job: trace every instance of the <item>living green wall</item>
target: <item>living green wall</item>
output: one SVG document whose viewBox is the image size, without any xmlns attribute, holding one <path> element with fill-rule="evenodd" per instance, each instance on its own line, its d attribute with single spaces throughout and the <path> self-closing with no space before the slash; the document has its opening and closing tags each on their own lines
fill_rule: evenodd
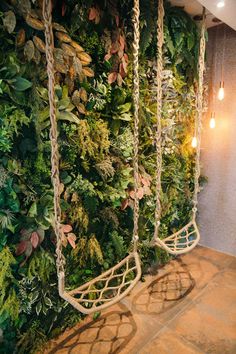
<svg viewBox="0 0 236 354">
<path fill-rule="evenodd" d="M 56 92 L 60 150 L 61 205 L 65 236 L 63 249 L 67 260 L 68 287 L 82 284 L 114 264 L 128 253 L 132 234 L 133 192 L 132 162 L 133 144 L 132 130 L 133 120 L 132 93 L 132 1 L 107 1 L 59 0 L 54 2 L 53 14 L 55 42 L 56 77 L 57 85 Z M 80 320 L 83 316 L 58 297 L 55 261 L 55 237 L 51 225 L 53 218 L 53 198 L 50 174 L 49 107 L 48 103 L 46 66 L 41 6 L 43 1 L 13 0 L 0 2 L 1 43 L 0 64 L 0 308 L 0 353 L 34 353 L 41 349 L 46 341 Z M 195 83 L 199 35 L 195 24 L 181 9 L 172 7 L 166 3 L 163 87 L 163 140 L 162 209 L 161 238 L 188 222 L 191 211 L 191 198 L 193 187 L 193 152 L 190 145 L 195 111 Z M 140 212 L 140 251 L 144 274 L 153 263 L 163 264 L 169 259 L 165 252 L 147 247 L 154 228 L 154 213 L 155 201 L 154 190 L 155 156 L 154 135 L 156 100 L 156 23 L 157 3 L 152 0 L 141 0 L 140 87 Z"/>
</svg>

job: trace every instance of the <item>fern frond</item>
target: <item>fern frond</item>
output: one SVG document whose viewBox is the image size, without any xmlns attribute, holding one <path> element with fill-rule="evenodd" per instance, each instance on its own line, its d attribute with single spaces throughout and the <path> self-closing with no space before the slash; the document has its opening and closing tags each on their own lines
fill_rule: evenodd
<svg viewBox="0 0 236 354">
<path fill-rule="evenodd" d="M 37 278 L 44 283 L 48 281 L 52 272 L 55 270 L 55 261 L 53 256 L 48 252 L 41 248 L 41 249 L 34 253 L 30 260 L 28 268 L 28 272 L 27 277 L 31 280 L 36 277 Z"/>
<path fill-rule="evenodd" d="M 115 250 L 116 253 L 119 258 L 123 258 L 125 256 L 126 252 L 126 248 L 125 246 L 123 237 L 119 235 L 116 231 L 113 231 L 111 234 L 111 238 L 113 246 L 114 246 Z"/>
<path fill-rule="evenodd" d="M 95 163 L 95 167 L 97 171 L 103 180 L 104 181 L 105 181 L 109 178 L 112 178 L 114 176 L 115 172 L 115 170 L 112 164 L 112 161 L 108 158 L 104 160 L 96 164 Z"/>
<path fill-rule="evenodd" d="M 103 264 L 104 260 L 103 258 L 103 254 L 99 243 L 95 236 L 96 235 L 92 235 L 89 240 L 88 243 L 88 249 L 91 261 L 95 259 L 99 264 Z"/>
</svg>

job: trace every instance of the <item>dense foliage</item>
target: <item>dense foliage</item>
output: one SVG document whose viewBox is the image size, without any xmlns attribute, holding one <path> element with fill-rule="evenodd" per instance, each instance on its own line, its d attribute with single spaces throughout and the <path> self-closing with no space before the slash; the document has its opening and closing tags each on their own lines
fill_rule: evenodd
<svg viewBox="0 0 236 354">
<path fill-rule="evenodd" d="M 54 1 L 53 17 L 54 21 L 56 73 L 57 86 L 56 93 L 61 161 L 60 166 L 62 215 L 64 227 L 64 253 L 67 259 L 68 286 L 79 285 L 108 268 L 127 254 L 131 242 L 133 193 L 132 160 L 133 145 L 132 128 L 133 113 L 132 102 L 132 1 L 80 0 Z M 40 0 L 12 0 L 0 2 L 0 28 L 1 51 L 0 56 L 0 277 L 0 352 L 34 353 L 41 348 L 47 339 L 54 336 L 80 319 L 82 315 L 58 297 L 55 261 L 55 238 L 51 226 L 53 218 L 52 190 L 50 174 L 49 106 L 48 102 L 44 36 Z M 166 2 L 164 69 L 163 152 L 164 156 L 161 237 L 177 229 L 188 220 L 191 209 L 191 197 L 193 186 L 193 152 L 189 144 L 193 130 L 195 107 L 194 88 L 198 47 L 198 31 L 191 19 L 180 8 L 173 8 Z M 140 76 L 141 84 L 140 115 L 140 187 L 139 192 L 141 212 L 140 221 L 140 249 L 144 272 L 155 262 L 164 263 L 168 258 L 164 251 L 150 249 L 147 244 L 152 235 L 154 224 L 154 195 L 155 151 L 152 127 L 155 123 L 156 51 L 156 1 L 141 0 L 141 31 Z"/>
</svg>

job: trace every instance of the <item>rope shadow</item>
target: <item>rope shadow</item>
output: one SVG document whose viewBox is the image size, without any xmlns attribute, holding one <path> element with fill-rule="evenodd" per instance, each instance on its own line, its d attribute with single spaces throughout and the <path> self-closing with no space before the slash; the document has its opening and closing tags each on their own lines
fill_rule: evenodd
<svg viewBox="0 0 236 354">
<path fill-rule="evenodd" d="M 177 270 L 172 270 L 156 279 L 134 296 L 132 305 L 132 309 L 137 313 L 143 314 L 154 315 L 160 314 L 166 312 L 174 307 L 190 293 L 194 288 L 196 284 L 188 269 L 186 264 L 180 259 L 176 259 L 175 262 L 178 262 Z"/>
<path fill-rule="evenodd" d="M 89 323 L 81 327 L 60 342 L 52 349 L 47 354 L 55 354 L 59 351 L 65 353 L 95 354 L 112 354 L 121 353 L 137 332 L 137 326 L 130 311 L 124 305 L 120 305 L 120 310 L 115 311 L 111 311 L 103 315 L 96 320 L 91 319 Z"/>
</svg>

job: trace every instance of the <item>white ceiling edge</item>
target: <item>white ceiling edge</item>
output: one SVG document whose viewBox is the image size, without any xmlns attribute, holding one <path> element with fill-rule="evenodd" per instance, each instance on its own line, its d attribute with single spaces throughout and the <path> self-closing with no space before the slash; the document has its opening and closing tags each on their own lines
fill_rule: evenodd
<svg viewBox="0 0 236 354">
<path fill-rule="evenodd" d="M 192 18 L 197 15 L 201 15 L 203 7 L 202 6 L 197 0 L 170 0 L 172 6 L 175 6 L 183 8 Z M 219 24 L 212 21 L 215 16 L 212 14 L 207 10 L 206 13 L 206 27 L 209 28 L 217 25 Z"/>
<path fill-rule="evenodd" d="M 208 9 L 214 16 L 218 18 L 229 26 L 235 30 L 236 30 L 236 0 L 224 0 L 225 4 L 225 6 L 221 8 L 217 8 L 217 2 L 218 4 L 219 0 L 198 0 L 199 4 L 200 3 Z"/>
<path fill-rule="evenodd" d="M 202 12 L 202 6 L 205 6 L 207 10 L 206 13 L 206 24 L 207 28 L 218 25 L 220 23 L 213 22 L 213 18 L 215 17 L 219 19 L 226 24 L 236 30 L 236 0 L 224 0 L 226 5 L 222 8 L 218 8 L 217 3 L 221 0 L 170 0 L 171 4 L 175 6 L 183 7 L 186 12 L 192 17 L 196 15 L 200 15 Z"/>
</svg>

